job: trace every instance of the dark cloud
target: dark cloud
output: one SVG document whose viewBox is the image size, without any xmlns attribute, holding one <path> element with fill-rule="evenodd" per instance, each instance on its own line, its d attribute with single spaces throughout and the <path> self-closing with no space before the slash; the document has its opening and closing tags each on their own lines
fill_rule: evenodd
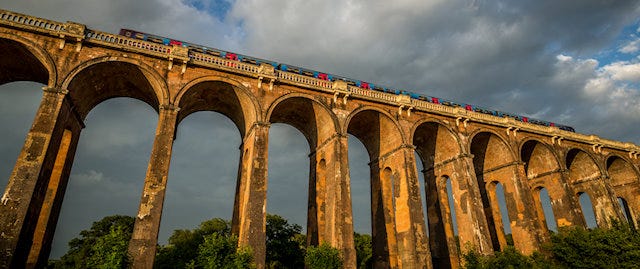
<svg viewBox="0 0 640 269">
<path fill-rule="evenodd" d="M 116 33 L 119 28 L 126 27 L 372 82 L 571 125 L 580 131 L 618 140 L 640 143 L 635 126 L 640 124 L 638 45 L 637 32 L 625 43 L 615 43 L 623 28 L 638 21 L 640 5 L 637 1 L 486 1 L 480 0 L 392 1 L 256 1 L 198 0 L 100 1 L 96 0 L 22 1 L 0 0 L 1 8 L 60 21 L 77 21 L 95 29 Z M 66 241 L 101 217 L 115 213 L 136 215 L 157 119 L 155 112 L 143 103 L 127 99 L 117 99 L 99 106 L 89 114 L 81 139 L 56 235 L 52 258 L 64 253 Z M 188 117 L 180 124 L 174 148 L 160 238 L 164 243 L 173 229 L 193 228 L 202 220 L 215 216 L 230 219 L 232 211 L 240 144 L 238 129 L 227 118 L 216 113 L 202 112 Z M 305 226 L 308 185 L 308 145 L 301 133 L 291 127 L 274 124 L 270 133 L 268 210 Z M 0 87 L 0 121 L 5 127 L 0 145 L 0 182 L 4 186 L 42 95 L 35 84 L 16 83 Z M 349 155 L 355 231 L 370 232 L 368 156 L 362 145 L 350 136 Z M 623 61 L 596 60 L 602 51 L 626 53 Z"/>
</svg>

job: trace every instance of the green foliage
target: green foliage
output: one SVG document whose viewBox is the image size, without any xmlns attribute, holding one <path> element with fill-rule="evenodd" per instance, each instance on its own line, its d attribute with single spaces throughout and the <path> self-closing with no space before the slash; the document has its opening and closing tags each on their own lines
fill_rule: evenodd
<svg viewBox="0 0 640 269">
<path fill-rule="evenodd" d="M 494 255 L 487 256 L 483 256 L 474 251 L 464 254 L 463 257 L 466 262 L 466 268 L 471 269 L 479 269 L 502 268 L 534 268 L 532 259 L 520 253 L 512 246 L 508 246 L 503 251 L 494 253 Z"/>
<path fill-rule="evenodd" d="M 561 230 L 558 234 L 554 234 L 551 239 L 552 244 L 547 247 L 553 254 L 555 260 L 569 268 L 636 268 L 640 267 L 640 234 L 632 230 L 626 225 L 615 223 L 611 229 L 602 229 L 598 228 L 590 230 L 576 227 L 568 228 Z"/>
<path fill-rule="evenodd" d="M 237 237 L 214 233 L 206 236 L 205 235 L 204 242 L 199 246 L 198 251 L 196 268 L 213 269 L 236 269 L 253 268 L 251 252 L 246 250 L 237 251 Z"/>
<path fill-rule="evenodd" d="M 544 248 L 546 255 L 541 253 L 535 253 L 530 256 L 522 255 L 510 245 L 503 251 L 487 256 L 483 256 L 473 251 L 468 252 L 464 254 L 465 268 L 481 269 L 488 268 L 539 268 L 543 269 L 562 268 L 639 268 L 640 254 L 640 234 L 626 226 L 615 222 L 611 229 L 602 229 L 598 228 L 590 230 L 578 227 L 574 227 L 561 229 L 559 233 L 552 234 L 551 241 Z"/>
<path fill-rule="evenodd" d="M 365 269 L 372 268 L 372 240 L 371 235 L 354 233 L 354 242 L 356 253 L 357 268 L 361 269 Z"/>
<path fill-rule="evenodd" d="M 128 244 L 132 233 L 125 231 L 125 227 L 121 226 L 111 226 L 111 229 L 109 233 L 97 239 L 95 244 L 91 248 L 92 256 L 88 257 L 87 262 L 88 267 L 93 268 L 105 269 L 118 268 L 126 268 L 129 262 L 128 249 Z"/>
<path fill-rule="evenodd" d="M 267 251 L 266 256 L 266 262 L 267 268 L 300 268 L 304 267 L 304 250 L 300 245 L 303 237 L 298 236 L 302 230 L 301 226 L 294 224 L 289 224 L 287 220 L 277 215 L 268 214 L 266 218 L 266 247 Z"/>
<path fill-rule="evenodd" d="M 337 269 L 342 268 L 343 263 L 338 249 L 332 247 L 325 243 L 324 243 L 317 247 L 309 246 L 307 250 L 304 260 L 306 265 L 308 269 Z"/>
<path fill-rule="evenodd" d="M 168 245 L 159 247 L 156 256 L 154 268 L 166 269 L 173 268 L 203 268 L 205 264 L 199 254 L 202 251 L 208 251 L 212 252 L 219 251 L 217 255 L 223 255 L 222 253 L 229 253 L 224 251 L 225 242 L 233 245 L 233 250 L 234 256 L 237 243 L 237 239 L 230 238 L 230 223 L 220 218 L 215 218 L 202 222 L 195 230 L 177 230 L 170 236 Z M 201 249 L 204 244 L 206 249 Z M 233 260 L 235 256 L 230 258 Z M 215 263 L 215 260 L 210 261 Z"/>
<path fill-rule="evenodd" d="M 80 231 L 80 237 L 72 239 L 69 243 L 69 251 L 57 261 L 53 260 L 49 262 L 48 268 L 126 268 L 129 261 L 127 252 L 128 244 L 132 234 L 135 218 L 128 216 L 115 215 L 106 217 L 92 224 L 91 229 Z"/>
</svg>

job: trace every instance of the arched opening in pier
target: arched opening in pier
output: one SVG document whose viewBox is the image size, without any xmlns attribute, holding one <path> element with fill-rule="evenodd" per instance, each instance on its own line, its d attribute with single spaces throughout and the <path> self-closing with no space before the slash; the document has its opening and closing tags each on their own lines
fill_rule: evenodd
<svg viewBox="0 0 640 269">
<path fill-rule="evenodd" d="M 623 212 L 623 216 L 624 216 L 626 221 L 630 226 L 631 227 L 635 228 L 635 221 L 631 212 L 631 210 L 628 203 L 624 198 L 618 197 L 617 199 L 620 206 Z"/>
<path fill-rule="evenodd" d="M 539 222 L 542 227 L 549 231 L 557 232 L 557 226 L 556 219 L 552 207 L 551 199 L 546 188 L 540 187 L 535 189 L 533 193 L 534 201 L 536 208 Z"/>
<path fill-rule="evenodd" d="M 502 229 L 498 232 L 503 234 L 505 239 L 504 243 L 502 243 L 502 247 L 504 250 L 504 244 L 508 246 L 514 246 L 514 241 L 512 233 L 510 216 L 509 211 L 506 205 L 505 193 L 504 186 L 499 182 L 492 182 L 490 188 L 494 194 L 489 194 L 495 196 L 490 198 L 490 201 L 497 201 L 495 202 L 498 206 L 498 210 L 495 219 L 494 218 L 496 225 Z"/>
<path fill-rule="evenodd" d="M 581 208 L 585 222 L 587 226 L 587 228 L 597 228 L 598 224 L 596 223 L 595 214 L 593 206 L 592 201 L 589 194 L 585 192 L 580 192 L 579 194 L 578 192 L 578 197 Z"/>
</svg>

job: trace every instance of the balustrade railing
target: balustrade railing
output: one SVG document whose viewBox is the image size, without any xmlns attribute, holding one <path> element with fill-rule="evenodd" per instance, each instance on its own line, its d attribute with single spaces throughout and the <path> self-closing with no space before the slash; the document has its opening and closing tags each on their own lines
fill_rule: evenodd
<svg viewBox="0 0 640 269">
<path fill-rule="evenodd" d="M 142 40 L 125 37 L 120 35 L 116 35 L 97 31 L 88 30 L 85 37 L 91 41 L 97 41 L 106 43 L 110 43 L 115 45 L 127 47 L 150 52 L 166 54 L 170 53 L 171 48 L 170 46 L 158 44 Z"/>
<path fill-rule="evenodd" d="M 281 71 L 277 71 L 277 77 L 280 79 L 287 80 L 298 83 L 305 84 L 316 87 L 324 88 L 329 89 L 332 87 L 332 82 L 327 80 L 323 80 L 305 76 L 300 75 Z"/>
<path fill-rule="evenodd" d="M 41 29 L 41 30 L 52 31 L 65 31 L 65 24 L 53 21 L 35 17 L 25 15 L 4 10 L 0 10 L 0 21 L 10 22 Z"/>
</svg>

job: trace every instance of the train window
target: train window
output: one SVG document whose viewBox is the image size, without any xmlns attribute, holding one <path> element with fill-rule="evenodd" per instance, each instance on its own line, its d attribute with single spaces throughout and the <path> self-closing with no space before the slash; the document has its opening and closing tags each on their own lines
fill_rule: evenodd
<svg viewBox="0 0 640 269">
<path fill-rule="evenodd" d="M 238 60 L 238 56 L 234 53 L 227 53 L 225 56 L 226 59 L 234 60 Z"/>
<path fill-rule="evenodd" d="M 328 75 L 324 73 L 318 73 L 317 78 L 321 79 L 322 80 L 328 80 Z"/>
</svg>

